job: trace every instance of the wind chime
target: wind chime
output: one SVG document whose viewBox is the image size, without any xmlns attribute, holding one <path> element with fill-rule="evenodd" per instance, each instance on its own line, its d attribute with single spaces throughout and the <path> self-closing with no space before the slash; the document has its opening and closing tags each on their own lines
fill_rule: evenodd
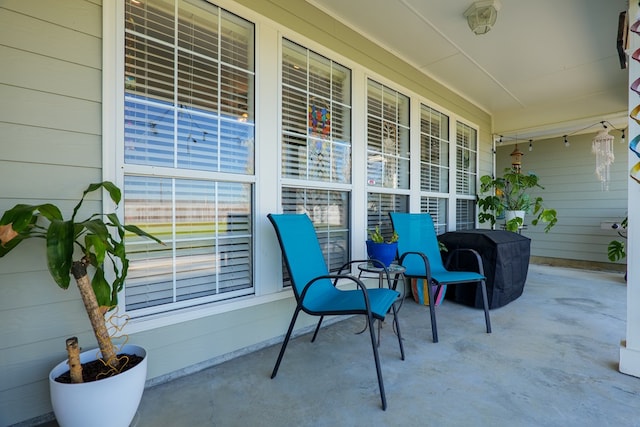
<svg viewBox="0 0 640 427">
<path fill-rule="evenodd" d="M 614 161 L 613 143 L 614 137 L 610 135 L 608 128 L 604 125 L 604 129 L 599 132 L 592 141 L 592 151 L 596 156 L 596 167 L 595 172 L 602 185 L 602 191 L 609 191 L 610 167 Z"/>
<path fill-rule="evenodd" d="M 515 148 L 510 155 L 512 158 L 512 170 L 516 173 L 521 173 L 522 165 L 522 156 L 525 154 L 519 150 L 516 142 Z"/>
</svg>

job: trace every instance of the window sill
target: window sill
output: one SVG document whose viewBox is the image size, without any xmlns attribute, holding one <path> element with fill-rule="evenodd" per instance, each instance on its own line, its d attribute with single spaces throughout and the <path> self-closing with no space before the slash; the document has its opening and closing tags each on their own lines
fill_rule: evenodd
<svg viewBox="0 0 640 427">
<path fill-rule="evenodd" d="M 257 305 L 270 303 L 286 299 L 293 299 L 294 295 L 290 289 L 283 289 L 282 291 L 268 295 L 258 296 L 253 295 L 201 306 L 182 309 L 174 312 L 167 312 L 155 314 L 143 317 L 130 319 L 123 330 L 124 334 L 133 334 L 195 320 L 252 307 Z"/>
</svg>

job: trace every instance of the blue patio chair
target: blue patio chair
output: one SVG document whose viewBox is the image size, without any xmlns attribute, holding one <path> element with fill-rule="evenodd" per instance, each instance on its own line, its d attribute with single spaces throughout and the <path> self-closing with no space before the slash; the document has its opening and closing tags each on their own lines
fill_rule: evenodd
<svg viewBox="0 0 640 427">
<path fill-rule="evenodd" d="M 387 406 L 374 328 L 374 320 L 383 320 L 389 311 L 393 309 L 393 320 L 400 348 L 401 360 L 405 359 L 395 303 L 400 293 L 390 288 L 390 280 L 387 275 L 388 288 L 375 288 L 369 289 L 356 277 L 341 272 L 357 262 L 364 262 L 368 260 L 352 261 L 342 266 L 337 274 L 330 274 L 321 250 L 313 224 L 306 214 L 269 214 L 268 217 L 275 229 L 285 264 L 292 282 L 292 288 L 297 304 L 271 377 L 275 378 L 300 311 L 320 317 L 311 341 L 315 340 L 325 315 L 365 315 L 370 333 L 383 411 Z M 352 290 L 340 290 L 336 285 L 339 279 L 353 282 L 357 288 Z"/>
<path fill-rule="evenodd" d="M 393 226 L 399 237 L 398 244 L 399 263 L 406 268 L 405 277 L 412 279 L 422 279 L 426 281 L 429 294 L 429 308 L 430 312 L 433 342 L 438 342 L 434 295 L 439 294 L 442 285 L 467 285 L 476 286 L 480 284 L 483 300 L 486 328 L 487 333 L 491 333 L 491 328 L 483 264 L 480 255 L 474 249 L 457 249 L 449 253 L 445 265 L 443 262 L 432 218 L 429 213 L 405 213 L 391 212 L 390 216 Z M 477 262 L 478 271 L 451 271 L 447 269 L 453 256 L 461 252 L 470 252 Z"/>
</svg>

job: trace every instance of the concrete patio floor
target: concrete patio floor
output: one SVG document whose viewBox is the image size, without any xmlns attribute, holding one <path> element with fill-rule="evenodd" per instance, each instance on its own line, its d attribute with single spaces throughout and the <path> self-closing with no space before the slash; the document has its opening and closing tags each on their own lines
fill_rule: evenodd
<svg viewBox="0 0 640 427">
<path fill-rule="evenodd" d="M 380 354 L 389 409 L 382 411 L 368 333 L 357 335 L 363 324 L 361 316 L 324 327 L 315 343 L 310 343 L 310 334 L 300 335 L 290 342 L 276 379 L 269 379 L 280 345 L 275 345 L 169 382 L 146 389 L 137 415 L 132 425 L 136 427 L 179 426 L 558 426 L 640 426 L 640 379 L 618 372 L 619 345 L 625 334 L 626 288 L 622 273 L 589 271 L 531 264 L 523 295 L 506 306 L 491 310 L 493 334 L 485 334 L 483 311 L 446 300 L 438 309 L 439 343 L 432 343 L 428 309 L 406 299 L 399 314 L 407 359 L 401 361 L 397 341 L 389 321 L 383 326 Z"/>
</svg>

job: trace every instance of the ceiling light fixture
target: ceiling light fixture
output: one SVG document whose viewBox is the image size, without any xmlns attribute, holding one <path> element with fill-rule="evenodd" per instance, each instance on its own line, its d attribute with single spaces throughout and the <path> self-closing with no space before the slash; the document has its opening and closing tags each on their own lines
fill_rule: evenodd
<svg viewBox="0 0 640 427">
<path fill-rule="evenodd" d="M 485 34 L 490 31 L 496 21 L 498 11 L 501 5 L 499 0 L 480 0 L 471 4 L 464 13 L 464 17 L 467 18 L 468 25 L 475 35 L 480 35 Z"/>
</svg>

